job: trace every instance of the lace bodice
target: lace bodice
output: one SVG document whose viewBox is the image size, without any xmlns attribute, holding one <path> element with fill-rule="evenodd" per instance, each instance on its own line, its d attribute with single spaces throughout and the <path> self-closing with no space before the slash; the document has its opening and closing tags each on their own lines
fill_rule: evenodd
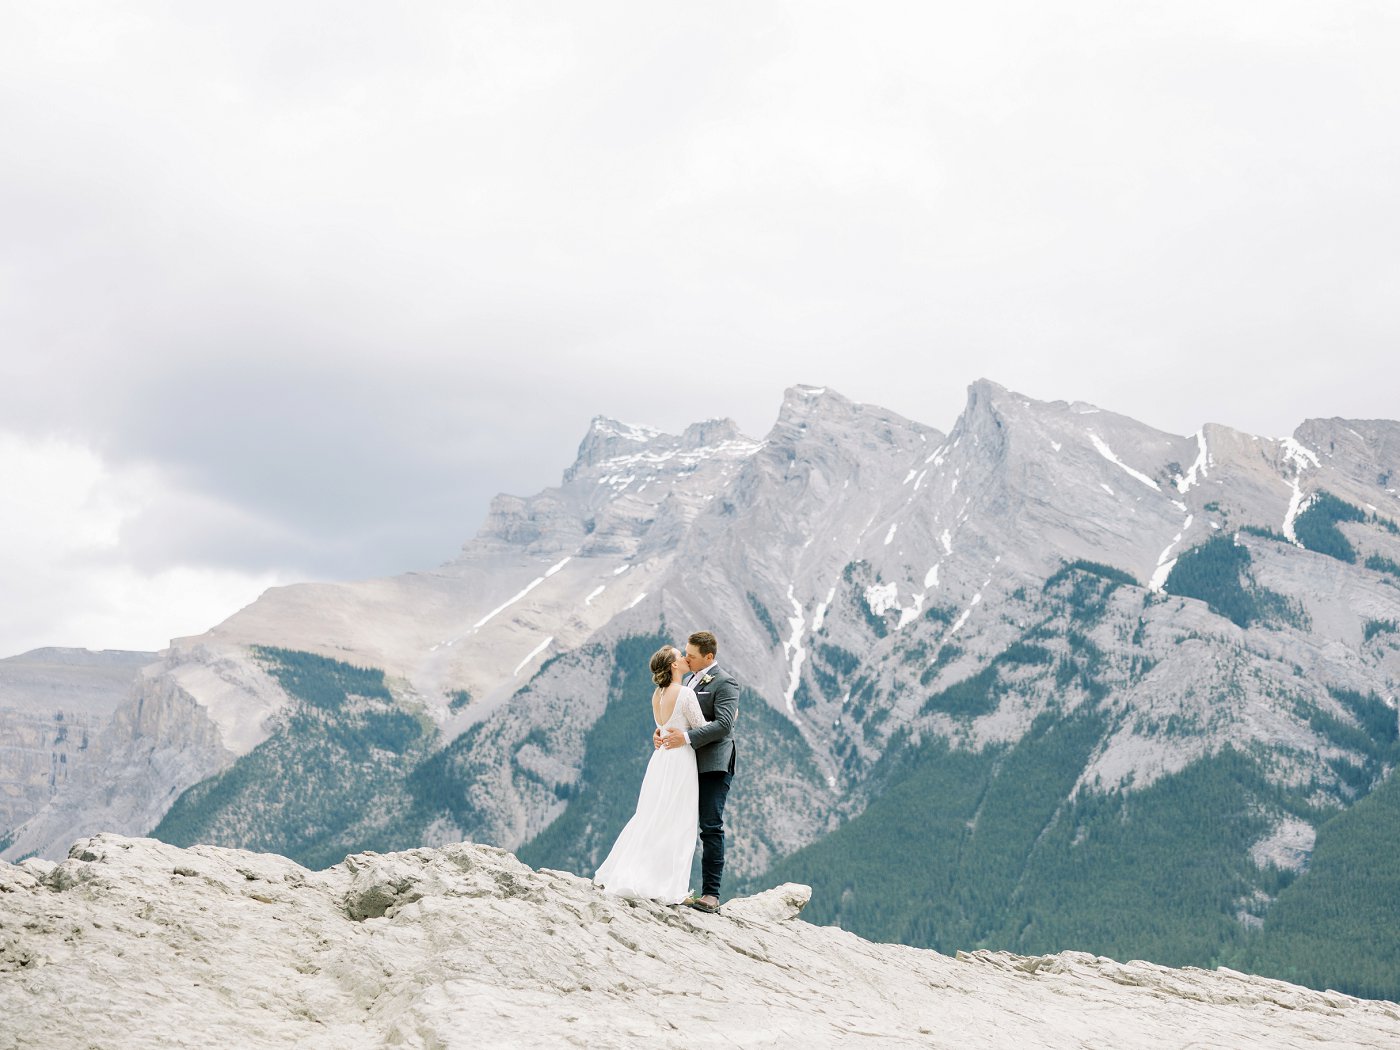
<svg viewBox="0 0 1400 1050">
<path fill-rule="evenodd" d="M 700 707 L 698 699 L 693 689 L 682 685 L 671 716 L 660 726 L 685 730 L 704 725 L 706 721 Z"/>
</svg>

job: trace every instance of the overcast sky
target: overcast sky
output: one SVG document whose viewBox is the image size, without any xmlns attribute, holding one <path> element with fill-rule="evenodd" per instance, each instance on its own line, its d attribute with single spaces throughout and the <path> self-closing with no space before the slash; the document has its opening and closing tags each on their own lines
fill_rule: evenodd
<svg viewBox="0 0 1400 1050">
<path fill-rule="evenodd" d="M 729 415 L 756 438 L 772 425 L 787 385 L 816 383 L 948 430 L 980 375 L 1040 399 L 1086 400 L 1181 434 L 1210 420 L 1277 437 L 1310 416 L 1400 417 L 1400 61 L 1400 10 L 1393 2 L 1195 2 L 639 3 L 85 2 L 0 0 L 0 657 L 41 645 L 159 649 L 173 636 L 202 632 L 276 582 L 383 575 L 441 564 L 475 533 L 495 492 L 530 493 L 557 482 L 596 413 L 676 431 L 697 419 Z"/>
</svg>

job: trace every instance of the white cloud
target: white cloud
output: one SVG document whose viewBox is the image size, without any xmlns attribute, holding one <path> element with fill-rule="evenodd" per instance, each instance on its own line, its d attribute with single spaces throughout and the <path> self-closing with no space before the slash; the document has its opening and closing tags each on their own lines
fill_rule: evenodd
<svg viewBox="0 0 1400 1050">
<path fill-rule="evenodd" d="M 74 441 L 57 438 L 37 440 L 0 430 L 0 576 L 6 597 L 0 611 L 0 655 L 11 655 L 44 645 L 147 650 L 162 649 L 172 637 L 202 633 L 257 597 L 266 588 L 281 582 L 275 573 L 251 574 L 207 567 L 176 565 L 143 571 L 123 555 L 123 529 L 153 506 L 178 504 L 152 469 L 113 470 L 93 451 Z"/>
</svg>

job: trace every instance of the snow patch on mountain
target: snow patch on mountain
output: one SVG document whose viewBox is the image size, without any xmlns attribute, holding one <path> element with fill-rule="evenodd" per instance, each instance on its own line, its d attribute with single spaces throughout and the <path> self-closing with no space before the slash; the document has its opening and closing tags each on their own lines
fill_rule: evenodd
<svg viewBox="0 0 1400 1050">
<path fill-rule="evenodd" d="M 877 617 L 882 617 L 888 610 L 899 606 L 898 589 L 895 583 L 872 585 L 866 588 L 864 595 L 865 602 L 871 613 Z"/>
<path fill-rule="evenodd" d="M 475 623 L 472 628 L 473 634 L 494 619 L 498 615 L 525 598 L 536 588 L 560 571 L 571 558 L 566 557 L 530 583 L 517 594 L 487 614 Z"/>
<path fill-rule="evenodd" d="M 901 608 L 901 614 L 895 628 L 896 632 L 904 628 L 921 614 L 927 594 L 922 592 L 915 595 L 911 606 Z"/>
<path fill-rule="evenodd" d="M 789 681 L 784 693 L 784 700 L 789 716 L 796 720 L 795 696 L 801 682 L 801 668 L 807 654 L 801 643 L 805 626 L 805 619 L 802 605 L 795 596 L 793 585 L 789 584 L 787 591 L 787 597 L 793 608 L 793 615 L 789 620 L 791 631 L 790 639 L 784 643 L 784 651 L 789 661 Z"/>
<path fill-rule="evenodd" d="M 1178 479 L 1176 484 L 1179 492 L 1184 494 L 1197 485 L 1201 479 L 1208 476 L 1211 460 L 1203 427 L 1195 435 L 1198 446 L 1198 452 L 1195 460 L 1185 476 Z"/>
<path fill-rule="evenodd" d="M 546 638 L 527 655 L 515 668 L 512 673 L 512 677 L 518 677 L 519 673 L 547 648 L 553 641 L 553 635 Z"/>
<path fill-rule="evenodd" d="M 1294 530 L 1294 524 L 1298 515 L 1308 508 L 1309 497 L 1302 487 L 1303 472 L 1310 467 L 1315 468 L 1320 467 L 1320 462 L 1315 452 L 1290 437 L 1281 439 L 1280 443 L 1285 461 L 1293 464 L 1295 468 L 1293 476 L 1289 482 L 1291 494 L 1287 510 L 1282 525 L 1282 533 L 1295 545 L 1302 546 Z"/>
<path fill-rule="evenodd" d="M 1104 440 L 1094 431 L 1090 430 L 1086 432 L 1095 448 L 1103 457 L 1123 470 L 1134 478 L 1155 491 L 1161 491 L 1160 487 L 1155 480 L 1121 460 Z"/>
</svg>

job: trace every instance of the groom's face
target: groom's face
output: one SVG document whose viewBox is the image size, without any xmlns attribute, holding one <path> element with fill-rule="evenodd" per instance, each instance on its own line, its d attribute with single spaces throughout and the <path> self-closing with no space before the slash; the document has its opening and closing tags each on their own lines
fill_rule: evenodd
<svg viewBox="0 0 1400 1050">
<path fill-rule="evenodd" d="M 686 648 L 686 660 L 688 665 L 692 671 L 697 671 L 706 666 L 710 658 L 701 654 L 696 645 L 689 643 Z"/>
</svg>

